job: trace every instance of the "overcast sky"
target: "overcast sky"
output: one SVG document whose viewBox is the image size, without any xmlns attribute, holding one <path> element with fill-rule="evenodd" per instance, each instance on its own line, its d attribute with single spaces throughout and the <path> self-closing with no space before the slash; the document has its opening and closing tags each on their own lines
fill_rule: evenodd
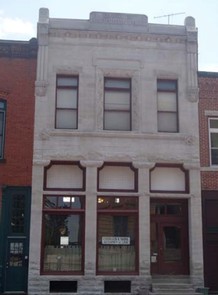
<svg viewBox="0 0 218 295">
<path fill-rule="evenodd" d="M 51 18 L 61 18 L 88 19 L 90 11 L 97 11 L 144 14 L 148 16 L 149 23 L 158 23 L 167 24 L 169 20 L 171 24 L 183 25 L 185 17 L 192 16 L 195 18 L 198 29 L 199 42 L 199 70 L 204 71 L 218 71 L 218 0 L 127 0 L 81 0 L 77 1 L 69 0 L 1 0 L 0 7 L 0 39 L 9 40 L 28 40 L 33 37 L 36 37 L 36 27 L 38 19 L 39 7 L 47 7 Z M 173 15 L 168 17 L 164 15 Z"/>
</svg>

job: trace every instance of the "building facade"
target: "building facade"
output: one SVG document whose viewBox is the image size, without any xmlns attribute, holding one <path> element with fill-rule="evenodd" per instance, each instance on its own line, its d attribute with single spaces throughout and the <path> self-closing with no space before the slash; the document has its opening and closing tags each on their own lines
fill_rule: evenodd
<svg viewBox="0 0 218 295">
<path fill-rule="evenodd" d="M 218 291 L 217 272 L 218 274 L 218 255 L 217 251 L 218 247 L 218 218 L 217 214 L 218 210 L 218 172 L 217 168 L 218 162 L 217 152 L 218 148 L 218 135 L 217 131 L 218 121 L 218 73 L 210 72 L 198 72 L 199 88 L 199 116 L 200 138 L 200 148 L 201 170 L 202 203 L 203 205 L 203 230 L 204 252 L 204 261 L 205 285 L 210 288 L 211 291 Z"/>
<path fill-rule="evenodd" d="M 36 38 L 29 41 L 0 41 L 0 293 L 11 292 L 15 291 L 24 293 L 27 289 L 28 265 L 30 209 L 31 185 L 33 146 L 34 99 L 34 94 L 36 67 L 37 45 Z"/>
<path fill-rule="evenodd" d="M 83 294 L 101 294 L 119 291 L 124 293 L 141 294 L 151 286 L 155 275 L 186 275 L 194 286 L 203 286 L 203 260 L 200 173 L 198 114 L 197 45 L 197 31 L 193 17 L 186 18 L 184 26 L 162 25 L 148 23 L 147 16 L 141 15 L 92 12 L 88 20 L 59 19 L 50 18 L 47 8 L 42 8 L 39 13 L 38 30 L 38 56 L 35 89 L 35 120 L 32 189 L 29 276 L 28 295 L 64 292 Z"/>
</svg>

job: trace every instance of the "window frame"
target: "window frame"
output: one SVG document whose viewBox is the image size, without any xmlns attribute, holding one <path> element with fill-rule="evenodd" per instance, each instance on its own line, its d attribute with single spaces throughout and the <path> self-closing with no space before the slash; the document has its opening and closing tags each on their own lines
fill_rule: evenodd
<svg viewBox="0 0 218 295">
<path fill-rule="evenodd" d="M 0 112 L 2 115 L 2 130 L 0 130 L 0 138 L 2 139 L 2 143 L 0 143 L 0 162 L 4 161 L 4 156 L 5 140 L 6 124 L 6 109 L 7 103 L 5 99 L 1 99 L 0 97 L 0 104 L 1 104 L 4 106 L 2 108 L 1 105 L 0 106 Z"/>
<path fill-rule="evenodd" d="M 104 77 L 104 93 L 103 110 L 104 114 L 103 123 L 103 129 L 107 131 L 131 131 L 132 129 L 132 80 L 131 78 L 113 77 Z M 123 93 L 128 93 L 129 95 L 129 108 L 128 110 L 120 109 L 110 110 L 105 107 L 105 100 L 106 92 L 109 91 L 116 93 L 116 92 Z M 106 125 L 105 118 L 105 114 L 108 113 L 113 113 L 120 112 L 129 114 L 129 126 L 127 126 L 127 129 L 112 129 L 107 127 Z M 110 87 L 106 86 L 106 82 L 111 80 L 112 81 L 125 81 L 129 82 L 129 86 L 128 88 L 116 87 Z"/>
<path fill-rule="evenodd" d="M 104 162 L 102 166 L 98 167 L 97 172 L 97 190 L 100 192 L 138 192 L 138 169 L 134 167 L 132 163 L 131 162 L 127 163 L 121 162 Z M 132 190 L 128 189 L 114 189 L 100 188 L 100 176 L 101 170 L 102 170 L 106 167 L 119 167 L 123 168 L 124 167 L 128 168 L 133 171 L 134 175 L 134 187 Z"/>
<path fill-rule="evenodd" d="M 74 130 L 78 129 L 78 115 L 79 93 L 79 76 L 77 75 L 70 75 L 58 74 L 56 77 L 56 91 L 55 110 L 55 129 L 61 129 Z M 77 90 L 76 107 L 77 108 L 62 108 L 57 106 L 57 94 L 59 89 Z M 57 126 L 57 114 L 58 110 L 69 110 L 76 111 L 76 124 L 75 128 L 71 127 L 66 128 L 60 127 Z M 72 79 L 72 78 L 76 79 L 77 83 L 77 85 L 75 86 L 71 85 L 61 86 L 59 85 L 58 87 L 58 79 L 64 78 L 67 79 L 67 78 Z"/>
<path fill-rule="evenodd" d="M 41 242 L 41 257 L 40 270 L 40 274 L 45 275 L 80 275 L 84 274 L 85 250 L 85 195 L 67 194 L 68 195 L 59 194 L 55 194 L 49 193 L 51 194 L 45 194 L 43 195 L 42 214 L 42 221 Z M 81 270 L 79 271 L 63 271 L 57 270 L 59 271 L 44 270 L 44 261 L 45 257 L 44 253 L 45 241 L 45 222 L 44 217 L 46 214 L 51 215 L 77 215 L 81 217 L 82 226 L 81 243 L 82 243 L 81 248 Z M 45 205 L 45 201 L 46 197 L 56 197 L 57 199 L 63 197 L 78 197 L 81 199 L 82 207 L 80 208 L 59 208 L 57 205 L 56 208 L 46 208 Z M 57 203 L 58 205 L 58 200 Z"/>
<path fill-rule="evenodd" d="M 185 169 L 183 165 L 183 164 L 164 163 L 156 163 L 149 171 L 149 189 L 150 193 L 162 193 L 173 194 L 178 193 L 189 194 L 190 192 L 190 179 L 189 170 Z M 184 190 L 152 190 L 151 187 L 152 176 L 151 174 L 155 169 L 156 168 L 177 168 L 181 170 L 184 174 L 185 188 Z"/>
<path fill-rule="evenodd" d="M 86 183 L 86 168 L 81 165 L 79 161 L 53 161 L 52 159 L 48 165 L 44 167 L 44 174 L 43 185 L 43 189 L 46 191 L 85 191 Z M 67 188 L 63 188 L 59 187 L 53 188 L 55 187 L 49 188 L 47 186 L 47 178 L 48 170 L 54 165 L 61 165 L 76 166 L 80 169 L 81 169 L 83 177 L 82 183 L 82 187 L 81 187 L 73 188 L 75 187 Z"/>
<path fill-rule="evenodd" d="M 212 151 L 213 149 L 215 150 L 217 149 L 218 151 L 218 146 L 217 148 L 212 148 L 212 145 L 211 134 L 217 134 L 218 137 L 218 128 L 214 128 L 210 127 L 210 123 L 212 120 L 216 120 L 218 123 L 218 118 L 216 117 L 211 117 L 209 118 L 208 119 L 208 129 L 209 145 L 209 152 L 210 162 L 210 166 L 218 166 L 218 162 L 217 164 L 213 164 L 212 157 Z"/>
<path fill-rule="evenodd" d="M 96 274 L 99 275 L 137 275 L 139 272 L 139 198 L 136 196 L 132 196 L 128 195 L 128 196 L 119 195 L 113 196 L 103 195 L 99 195 L 98 194 L 96 204 L 97 202 L 97 225 L 96 246 Z M 99 222 L 100 216 L 105 216 L 103 215 L 116 216 L 128 216 L 126 217 L 133 216 L 135 219 L 135 226 L 134 224 L 135 232 L 135 270 L 133 271 L 124 271 L 122 270 L 114 272 L 112 271 L 99 270 L 99 244 L 98 240 L 99 236 Z M 122 200 L 122 199 L 127 198 L 136 200 L 136 209 L 114 209 L 110 208 L 106 209 L 102 209 L 98 207 L 99 198 L 105 198 L 114 199 L 114 202 L 118 198 Z"/>
<path fill-rule="evenodd" d="M 158 132 L 169 133 L 178 133 L 179 131 L 179 119 L 178 100 L 178 80 L 176 79 L 157 79 L 157 128 Z M 176 99 L 176 111 L 159 111 L 158 106 L 158 93 L 175 93 Z M 160 113 L 171 114 L 175 114 L 176 116 L 176 130 L 174 131 L 170 131 L 164 130 L 166 131 L 159 130 L 158 118 Z M 174 83 L 175 90 L 170 88 L 160 87 L 159 83 L 162 83 L 166 83 L 167 86 L 167 83 Z"/>
</svg>

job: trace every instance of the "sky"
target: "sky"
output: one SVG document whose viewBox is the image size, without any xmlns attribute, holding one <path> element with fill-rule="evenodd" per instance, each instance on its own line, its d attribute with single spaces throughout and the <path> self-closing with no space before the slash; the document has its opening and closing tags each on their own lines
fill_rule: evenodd
<svg viewBox="0 0 218 295">
<path fill-rule="evenodd" d="M 191 16 L 195 18 L 198 31 L 198 59 L 200 71 L 209 71 L 218 72 L 218 0 L 127 0 L 81 0 L 77 1 L 69 0 L 0 0 L 0 39 L 5 40 L 21 40 L 26 41 L 37 35 L 37 25 L 39 10 L 40 7 L 45 7 L 49 9 L 49 17 L 54 18 L 89 19 L 89 14 L 93 11 L 144 14 L 148 16 L 148 23 L 156 23 L 167 24 L 180 25 L 184 25 L 184 20 L 187 16 Z"/>
</svg>

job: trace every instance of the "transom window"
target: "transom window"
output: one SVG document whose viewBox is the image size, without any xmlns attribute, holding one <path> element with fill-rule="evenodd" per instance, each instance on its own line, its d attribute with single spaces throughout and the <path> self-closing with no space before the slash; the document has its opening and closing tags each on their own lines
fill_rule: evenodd
<svg viewBox="0 0 218 295">
<path fill-rule="evenodd" d="M 0 160 L 3 159 L 4 155 L 4 147 L 5 131 L 5 125 L 6 109 L 6 101 L 0 99 Z"/>
<path fill-rule="evenodd" d="M 218 165 L 218 118 L 209 118 L 209 133 L 210 151 L 210 161 L 211 165 Z"/>
<path fill-rule="evenodd" d="M 64 129 L 77 129 L 78 125 L 78 76 L 57 76 L 56 97 L 56 113 L 55 128 Z"/>
<path fill-rule="evenodd" d="M 104 130 L 121 130 L 125 131 L 131 130 L 131 80 L 129 79 L 109 78 L 105 78 L 104 83 Z"/>
<path fill-rule="evenodd" d="M 178 118 L 177 85 L 177 81 L 175 80 L 159 80 L 161 79 L 157 80 L 157 107 L 158 131 L 161 132 L 178 132 Z"/>
</svg>

